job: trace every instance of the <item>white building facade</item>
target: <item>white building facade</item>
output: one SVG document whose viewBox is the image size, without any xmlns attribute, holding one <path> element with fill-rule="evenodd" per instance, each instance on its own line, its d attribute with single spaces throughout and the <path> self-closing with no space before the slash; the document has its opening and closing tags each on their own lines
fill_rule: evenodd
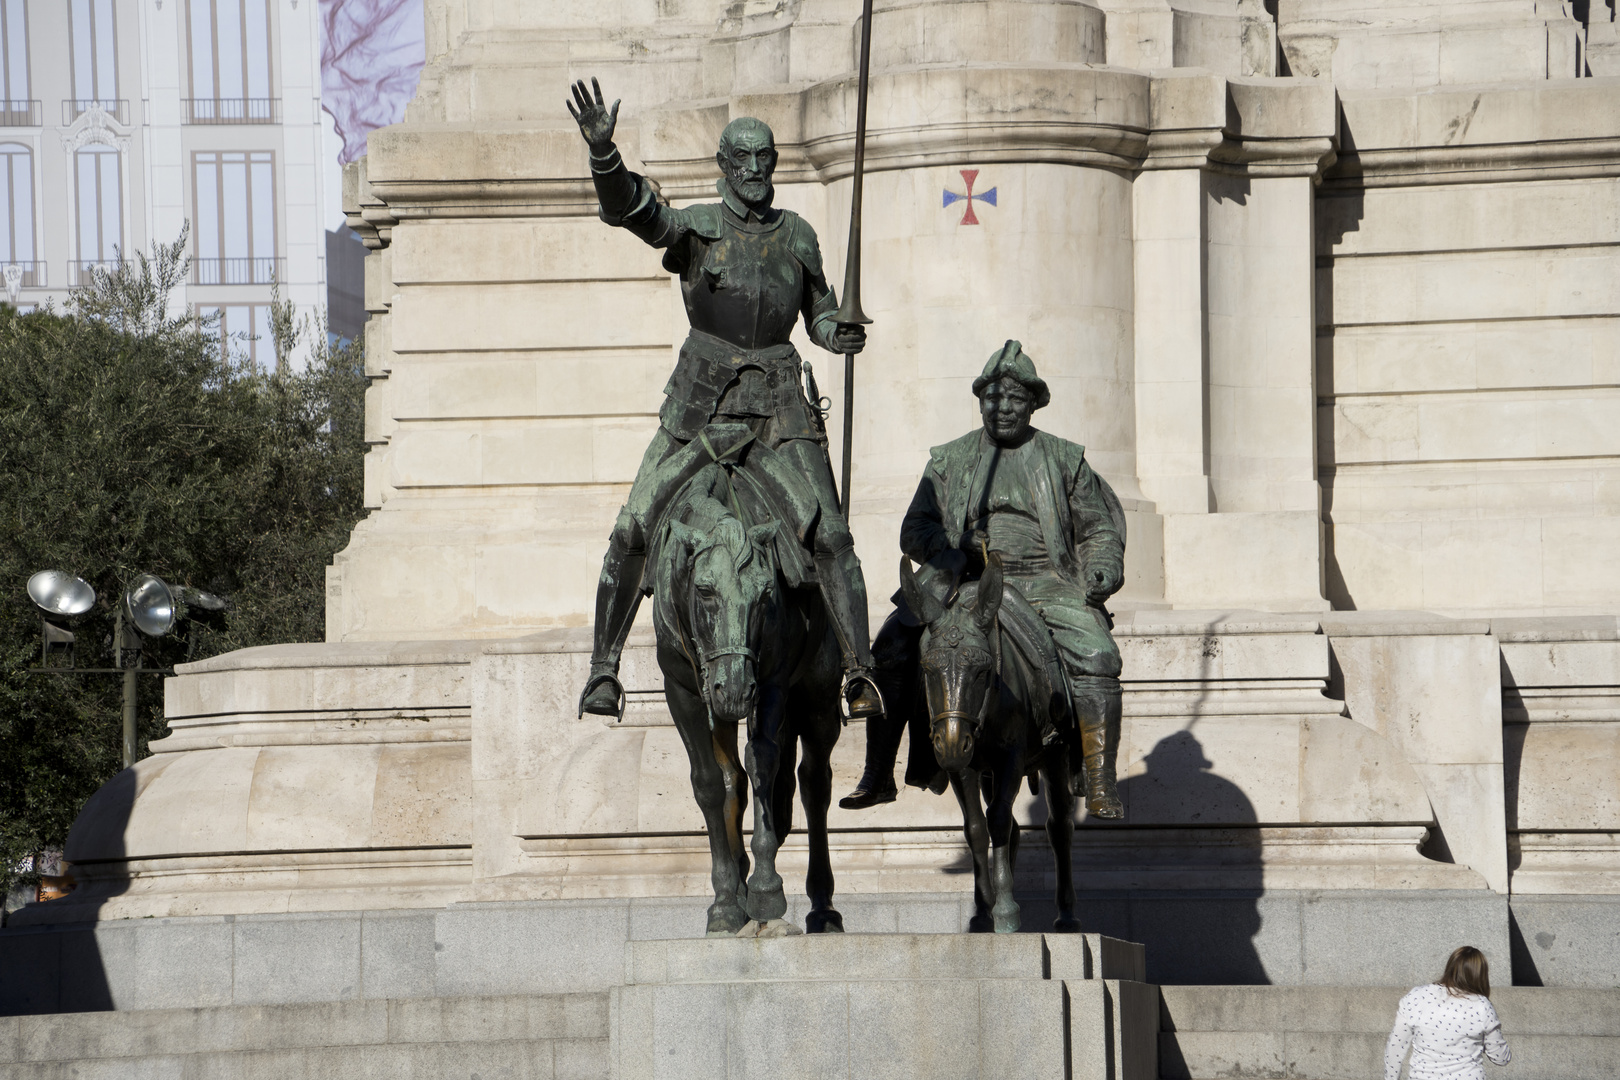
<svg viewBox="0 0 1620 1080">
<path fill-rule="evenodd" d="M 187 309 L 222 313 L 222 329 L 257 363 L 272 364 L 275 355 L 268 330 L 272 285 L 306 312 L 326 302 L 317 4 L 292 0 L 0 0 L 0 71 L 5 97 L 0 104 L 0 266 L 16 286 L 8 299 L 24 308 L 62 302 L 96 270 L 175 239 L 190 221 L 191 274 L 172 302 Z"/>
</svg>

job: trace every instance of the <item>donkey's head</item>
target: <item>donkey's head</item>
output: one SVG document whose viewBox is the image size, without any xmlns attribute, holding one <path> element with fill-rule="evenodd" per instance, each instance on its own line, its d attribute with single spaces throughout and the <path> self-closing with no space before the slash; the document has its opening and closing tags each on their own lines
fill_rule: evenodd
<svg viewBox="0 0 1620 1080">
<path fill-rule="evenodd" d="M 685 550 L 685 604 L 694 662 L 700 677 L 700 689 L 714 718 L 735 721 L 747 718 L 754 704 L 757 689 L 755 664 L 765 598 L 776 578 L 769 547 L 776 526 L 768 524 L 746 529 L 736 517 L 722 510 L 701 528 L 680 520 L 671 523 L 671 538 Z"/>
<path fill-rule="evenodd" d="M 945 605 L 921 586 L 907 559 L 901 559 L 900 574 L 902 592 L 909 607 L 926 628 L 922 637 L 920 667 L 925 687 L 931 739 L 940 766 L 951 773 L 967 768 L 973 756 L 976 739 L 998 692 L 994 633 L 1004 585 L 1000 556 L 992 552 L 986 571 L 977 583 L 966 585 Z"/>
</svg>

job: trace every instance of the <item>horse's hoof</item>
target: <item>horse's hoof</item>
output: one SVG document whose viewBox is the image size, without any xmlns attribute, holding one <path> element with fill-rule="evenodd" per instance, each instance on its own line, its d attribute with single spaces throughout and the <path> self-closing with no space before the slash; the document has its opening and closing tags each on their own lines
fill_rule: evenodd
<svg viewBox="0 0 1620 1080">
<path fill-rule="evenodd" d="M 831 909 L 817 911 L 813 910 L 806 915 L 805 933 L 814 934 L 831 932 L 844 933 L 844 927 L 841 915 L 838 911 Z"/>
<path fill-rule="evenodd" d="M 1079 933 L 1081 929 L 1080 921 L 1072 916 L 1061 916 L 1054 921 L 1053 930 L 1057 933 Z"/>
<path fill-rule="evenodd" d="M 995 930 L 994 922 L 988 914 L 976 914 L 969 919 L 968 932 L 973 933 L 991 933 Z"/>
<path fill-rule="evenodd" d="M 994 929 L 996 933 L 1017 933 L 1021 928 L 1021 913 L 1016 907 L 1010 912 L 997 912 L 994 916 Z"/>
<path fill-rule="evenodd" d="M 708 911 L 706 931 L 706 936 L 732 936 L 749 922 L 748 914 L 739 907 L 712 905 Z"/>
<path fill-rule="evenodd" d="M 803 935 L 805 931 L 785 919 L 773 919 L 762 921 L 751 920 L 733 935 L 740 938 L 778 938 Z"/>
</svg>

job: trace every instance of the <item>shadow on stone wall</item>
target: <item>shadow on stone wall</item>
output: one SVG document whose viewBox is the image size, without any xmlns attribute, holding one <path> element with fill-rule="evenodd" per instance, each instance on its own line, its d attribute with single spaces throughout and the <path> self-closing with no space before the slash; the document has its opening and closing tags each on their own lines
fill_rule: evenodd
<svg viewBox="0 0 1620 1080">
<path fill-rule="evenodd" d="M 1075 880 L 1083 929 L 1146 944 L 1149 982 L 1168 984 L 1271 984 L 1255 941 L 1263 923 L 1259 905 L 1263 895 L 1260 842 L 1254 804 L 1236 784 L 1213 772 L 1202 744 L 1190 729 L 1165 735 L 1144 759 L 1145 772 L 1120 780 L 1120 792 L 1127 809 L 1126 824 L 1082 824 L 1077 831 Z M 1219 888 L 1099 890 L 1087 887 L 1087 866 L 1106 866 L 1115 873 L 1137 867 L 1172 871 L 1187 864 L 1189 843 L 1200 846 L 1207 835 L 1208 850 L 1197 854 L 1202 865 L 1220 864 Z M 1040 931 L 1050 925 L 1052 902 L 1049 894 L 1019 896 L 1026 929 Z M 1135 849 L 1118 843 L 1122 835 L 1140 841 Z"/>
<path fill-rule="evenodd" d="M 66 855 L 80 884 L 61 899 L 27 905 L 13 914 L 6 929 L 0 931 L 0 1015 L 102 1011 L 116 1008 L 96 929 L 100 909 L 110 899 L 126 890 L 124 834 L 138 789 L 136 771 L 125 768 L 88 800 L 68 839 Z"/>
</svg>

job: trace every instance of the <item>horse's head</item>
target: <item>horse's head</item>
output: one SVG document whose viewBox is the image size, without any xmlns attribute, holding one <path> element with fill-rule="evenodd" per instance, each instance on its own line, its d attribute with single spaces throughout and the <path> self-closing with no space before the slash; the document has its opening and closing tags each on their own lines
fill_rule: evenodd
<svg viewBox="0 0 1620 1080">
<path fill-rule="evenodd" d="M 973 756 L 976 738 L 997 694 L 995 652 L 992 638 L 1004 588 L 1000 556 L 992 553 L 985 573 L 977 583 L 964 586 L 947 606 L 924 589 L 905 557 L 900 563 L 901 590 L 910 609 L 926 627 L 922 638 L 920 663 L 930 720 L 930 736 L 940 766 L 953 773 L 967 767 Z"/>
<path fill-rule="evenodd" d="M 762 600 L 774 584 L 775 573 L 768 547 L 776 525 L 768 524 L 747 529 L 730 513 L 716 515 L 713 526 L 701 529 L 682 521 L 671 522 L 671 536 L 687 553 L 687 619 L 696 655 L 691 657 L 699 671 L 702 691 L 714 718 L 735 721 L 748 717 L 756 697 L 756 648 L 764 607 Z"/>
</svg>

